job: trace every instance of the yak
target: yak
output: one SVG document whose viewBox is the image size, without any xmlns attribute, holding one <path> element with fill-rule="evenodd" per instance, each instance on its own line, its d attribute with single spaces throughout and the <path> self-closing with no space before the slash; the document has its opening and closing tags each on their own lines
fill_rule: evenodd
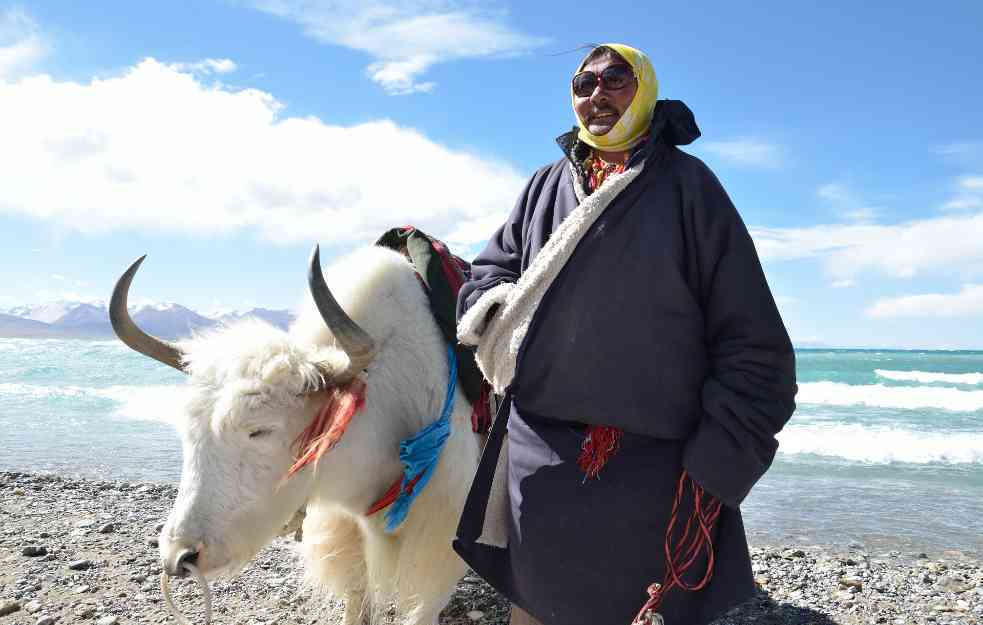
<svg viewBox="0 0 983 625">
<path fill-rule="evenodd" d="M 184 455 L 178 494 L 158 539 L 162 568 L 170 576 L 184 576 L 186 563 L 193 563 L 207 578 L 234 573 L 276 537 L 299 509 L 306 508 L 300 546 L 306 582 L 345 601 L 344 625 L 378 621 L 392 603 L 401 624 L 433 625 L 467 568 L 451 548 L 454 532 L 479 458 L 481 438 L 471 430 L 471 405 L 458 386 L 453 397 L 451 432 L 431 478 L 396 531 L 386 532 L 384 515 L 367 515 L 368 508 L 402 475 L 399 444 L 439 418 L 449 383 L 448 348 L 413 267 L 400 253 L 381 247 L 360 248 L 333 266 L 328 288 L 315 246 L 308 272 L 309 294 L 288 331 L 256 320 L 245 320 L 171 343 L 140 330 L 127 312 L 127 295 L 143 257 L 134 262 L 118 281 L 111 300 L 110 317 L 117 336 L 132 349 L 188 374 L 189 394 L 173 408 Z M 357 408 L 347 424 L 327 423 L 333 436 L 315 462 L 298 463 L 298 441 L 310 440 L 312 424 L 324 419 L 331 405 L 350 399 L 351 389 L 360 389 Z"/>
</svg>

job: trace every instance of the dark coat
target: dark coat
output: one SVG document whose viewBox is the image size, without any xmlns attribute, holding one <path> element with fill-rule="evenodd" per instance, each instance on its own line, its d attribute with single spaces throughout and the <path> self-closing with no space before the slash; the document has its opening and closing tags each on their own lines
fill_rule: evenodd
<svg viewBox="0 0 983 625">
<path fill-rule="evenodd" d="M 703 623 L 754 591 L 739 504 L 770 465 L 778 445 L 774 437 L 793 413 L 795 391 L 794 354 L 745 225 L 715 176 L 700 160 L 676 148 L 700 136 L 691 112 L 680 101 L 659 102 L 648 142 L 633 155 L 629 165 L 644 160 L 644 169 L 593 224 L 541 301 L 519 352 L 510 405 L 497 419 L 463 515 L 455 547 L 477 572 L 547 625 L 626 625 L 645 599 L 644 587 L 663 578 L 662 545 L 676 480 L 682 468 L 726 505 L 717 527 L 715 576 L 709 588 L 697 593 L 670 591 L 662 609 L 669 625 Z M 573 185 L 578 183 L 575 139 L 569 133 L 558 139 L 569 155 L 533 174 L 510 217 L 472 264 L 472 277 L 459 291 L 458 317 L 496 284 L 517 280 L 557 227 L 577 206 Z M 477 544 L 488 490 L 506 427 L 509 433 L 509 471 L 513 526 L 508 550 Z M 584 483 L 576 463 L 584 423 L 615 425 L 627 433 L 624 446 L 594 482 Z M 706 563 L 696 563 L 698 577 Z"/>
</svg>

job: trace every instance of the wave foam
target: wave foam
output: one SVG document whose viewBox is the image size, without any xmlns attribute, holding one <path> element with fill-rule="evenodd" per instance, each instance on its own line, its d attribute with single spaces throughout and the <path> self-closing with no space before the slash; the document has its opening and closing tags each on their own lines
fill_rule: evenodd
<svg viewBox="0 0 983 625">
<path fill-rule="evenodd" d="M 876 385 L 853 385 L 835 382 L 816 382 L 800 383 L 796 401 L 800 404 L 815 404 L 839 406 L 866 405 L 874 407 L 908 409 L 937 409 L 972 412 L 983 409 L 983 390 L 963 390 L 947 387 L 912 387 Z"/>
<path fill-rule="evenodd" d="M 875 369 L 875 374 L 879 377 L 896 381 L 912 381 L 922 383 L 936 383 L 940 382 L 947 383 L 969 385 L 976 385 L 983 384 L 983 373 L 976 372 L 972 373 L 950 373 L 915 371 L 899 371 Z"/>
<path fill-rule="evenodd" d="M 788 455 L 801 454 L 812 454 L 846 459 L 851 461 L 875 464 L 885 464 L 894 462 L 920 464 L 938 463 L 945 464 L 983 464 L 983 432 L 935 433 L 886 427 L 876 427 L 853 424 L 828 424 L 824 425 L 791 425 L 779 434 L 779 453 Z"/>
<path fill-rule="evenodd" d="M 120 405 L 112 413 L 117 416 L 133 419 L 172 422 L 180 410 L 181 403 L 187 392 L 185 385 L 117 385 L 105 387 L 55 386 L 36 385 L 17 383 L 0 383 L 0 396 L 10 396 L 42 399 L 65 398 L 100 398 L 110 400 Z"/>
</svg>

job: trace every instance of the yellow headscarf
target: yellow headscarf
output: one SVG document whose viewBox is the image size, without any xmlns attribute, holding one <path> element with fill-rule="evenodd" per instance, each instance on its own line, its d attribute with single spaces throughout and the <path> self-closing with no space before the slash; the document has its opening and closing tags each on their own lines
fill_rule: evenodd
<svg viewBox="0 0 983 625">
<path fill-rule="evenodd" d="M 595 149 L 615 152 L 629 149 L 638 142 L 650 126 L 658 94 L 658 83 L 654 69 L 649 58 L 639 50 L 623 44 L 607 43 L 602 45 L 615 51 L 632 67 L 638 84 L 636 93 L 628 108 L 608 133 L 599 136 L 591 134 L 583 122 L 575 112 L 579 129 L 578 138 Z M 582 69 L 587 58 L 578 67 L 578 72 Z M 571 99 L 575 100 L 571 85 Z"/>
</svg>

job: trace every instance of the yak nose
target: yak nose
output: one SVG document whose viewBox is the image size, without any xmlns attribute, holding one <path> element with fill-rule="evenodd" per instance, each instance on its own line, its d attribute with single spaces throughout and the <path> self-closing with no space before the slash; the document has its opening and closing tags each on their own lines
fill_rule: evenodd
<svg viewBox="0 0 983 625">
<path fill-rule="evenodd" d="M 184 564 L 195 564 L 199 555 L 198 551 L 191 548 L 182 548 L 177 552 L 176 557 L 169 559 L 165 559 L 162 563 L 164 569 L 170 577 L 187 577 L 188 571 Z"/>
</svg>

